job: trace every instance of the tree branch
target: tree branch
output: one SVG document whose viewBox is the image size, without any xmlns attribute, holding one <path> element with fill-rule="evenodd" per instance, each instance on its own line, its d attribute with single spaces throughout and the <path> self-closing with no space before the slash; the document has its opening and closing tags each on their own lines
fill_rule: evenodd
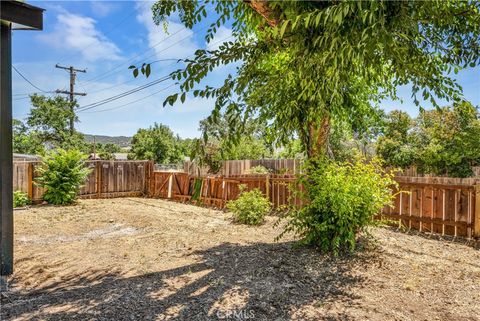
<svg viewBox="0 0 480 321">
<path fill-rule="evenodd" d="M 277 10 L 274 10 L 268 6 L 268 0 L 244 0 L 244 2 L 248 4 L 251 8 L 263 17 L 264 17 L 268 24 L 272 27 L 273 27 L 277 26 L 280 22 L 280 18 L 281 12 Z"/>
</svg>

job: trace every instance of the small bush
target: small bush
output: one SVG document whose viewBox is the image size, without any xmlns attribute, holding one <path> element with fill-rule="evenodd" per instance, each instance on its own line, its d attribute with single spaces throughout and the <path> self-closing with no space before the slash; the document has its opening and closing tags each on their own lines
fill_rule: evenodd
<svg viewBox="0 0 480 321">
<path fill-rule="evenodd" d="M 67 151 L 60 149 L 49 154 L 43 159 L 42 164 L 38 170 L 41 176 L 37 178 L 37 184 L 46 189 L 43 198 L 46 202 L 56 205 L 72 204 L 76 199 L 80 188 L 90 172 L 90 169 L 85 167 L 85 156 L 78 151 L 74 150 Z"/>
<path fill-rule="evenodd" d="M 233 212 L 236 221 L 245 224 L 252 225 L 256 225 L 260 224 L 264 221 L 264 217 L 270 212 L 271 208 L 271 204 L 265 196 L 262 193 L 259 189 L 254 189 L 250 191 L 245 191 L 245 186 L 240 184 L 241 193 L 238 199 L 231 201 L 227 203 L 227 208 Z"/>
<path fill-rule="evenodd" d="M 367 227 L 375 224 L 374 216 L 379 213 L 384 206 L 391 205 L 393 199 L 392 188 L 396 183 L 393 179 L 393 174 L 385 172 L 378 161 L 367 162 L 363 160 L 358 160 L 352 163 L 339 163 L 328 160 L 309 161 L 306 167 L 306 174 L 301 178 L 299 183 L 303 185 L 305 192 L 301 193 L 306 205 L 300 209 L 293 209 L 287 215 L 289 220 L 283 233 L 292 232 L 301 237 L 301 243 L 315 246 L 325 251 L 330 251 L 336 254 L 343 250 L 353 251 L 355 247 L 357 234 Z"/>
<path fill-rule="evenodd" d="M 253 167 L 247 170 L 247 174 L 268 174 L 269 172 L 269 170 L 263 166 L 259 165 L 254 167 Z"/>
<path fill-rule="evenodd" d="M 15 208 L 20 207 L 24 207 L 30 204 L 31 204 L 31 202 L 29 198 L 27 193 L 20 191 L 14 191 L 13 196 L 13 207 Z"/>
</svg>

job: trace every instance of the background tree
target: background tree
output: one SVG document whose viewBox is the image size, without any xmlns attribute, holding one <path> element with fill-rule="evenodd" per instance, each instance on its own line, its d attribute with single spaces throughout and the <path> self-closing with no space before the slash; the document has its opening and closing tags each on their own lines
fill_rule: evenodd
<svg viewBox="0 0 480 321">
<path fill-rule="evenodd" d="M 472 175 L 472 166 L 480 165 L 480 122 L 477 109 L 471 103 L 463 101 L 449 106 L 427 111 L 422 111 L 416 119 L 411 119 L 407 113 L 400 111 L 393 111 L 387 115 L 383 132 L 377 141 L 377 153 L 384 159 L 386 164 L 404 169 L 413 165 L 417 166 L 418 172 L 426 174 L 445 175 L 455 177 L 466 177 Z"/>
<path fill-rule="evenodd" d="M 152 160 L 160 164 L 168 164 L 177 163 L 183 160 L 184 156 L 180 147 L 180 138 L 173 133 L 168 126 L 162 124 L 154 123 L 155 124 L 147 129 L 139 129 L 132 139 L 131 149 L 128 155 L 129 159 L 143 159 Z"/>
<path fill-rule="evenodd" d="M 48 144 L 53 147 L 67 149 L 84 149 L 84 142 L 83 135 L 75 131 L 73 134 L 70 132 L 69 121 L 72 116 L 77 123 L 78 118 L 70 107 L 72 103 L 68 99 L 58 96 L 52 98 L 34 94 L 31 98 L 32 107 L 27 119 L 27 124 L 32 131 L 36 132 L 39 138 L 44 144 Z M 75 101 L 73 104 L 77 106 Z"/>
<path fill-rule="evenodd" d="M 386 164 L 397 167 L 406 168 L 414 164 L 415 160 L 415 152 L 410 133 L 413 127 L 414 122 L 406 112 L 395 110 L 385 116 L 382 135 L 378 138 L 376 146 L 377 154 L 385 160 Z"/>
<path fill-rule="evenodd" d="M 480 165 L 480 121 L 477 110 L 470 102 L 460 102 L 450 106 L 428 111 L 422 111 L 417 119 L 412 136 L 416 149 L 416 161 L 419 172 L 440 175 L 446 175 L 456 177 L 466 177 L 472 175 L 472 166 L 476 166 Z"/>
<path fill-rule="evenodd" d="M 44 147 L 41 140 L 36 132 L 30 130 L 22 121 L 13 118 L 13 152 L 15 153 L 28 154 L 39 155 L 44 153 Z"/>
<path fill-rule="evenodd" d="M 271 157 L 273 154 L 271 148 L 265 138 L 266 124 L 260 122 L 255 120 L 251 121 L 241 122 L 237 119 L 229 119 L 223 115 L 214 123 L 209 118 L 200 121 L 200 128 L 203 138 L 196 141 L 193 153 L 194 158 L 200 163 L 208 167 L 210 173 L 217 173 L 221 168 L 221 162 L 225 160 L 252 159 L 259 159 Z M 228 122 L 237 122 L 233 127 L 236 128 L 235 132 L 230 131 L 233 125 Z M 241 135 L 237 134 L 241 131 Z"/>
<path fill-rule="evenodd" d="M 115 153 L 120 153 L 121 151 L 121 147 L 114 143 L 104 143 L 106 144 L 98 143 L 85 143 L 85 148 L 82 150 L 87 154 L 91 154 L 95 153 L 100 159 L 105 160 L 115 160 Z"/>
<path fill-rule="evenodd" d="M 293 138 L 287 143 L 278 150 L 275 155 L 276 158 L 304 158 L 304 149 L 303 149 L 301 141 L 297 138 Z"/>
</svg>

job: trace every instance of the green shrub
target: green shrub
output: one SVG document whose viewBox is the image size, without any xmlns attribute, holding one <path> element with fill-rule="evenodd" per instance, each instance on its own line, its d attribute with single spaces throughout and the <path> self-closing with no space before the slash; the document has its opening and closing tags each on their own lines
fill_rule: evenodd
<svg viewBox="0 0 480 321">
<path fill-rule="evenodd" d="M 74 150 L 67 151 L 60 149 L 45 156 L 39 169 L 40 177 L 37 178 L 37 184 L 46 189 L 43 198 L 46 202 L 57 205 L 71 204 L 75 201 L 80 188 L 91 171 L 85 167 L 85 156 L 78 151 Z"/>
<path fill-rule="evenodd" d="M 13 207 L 15 208 L 20 207 L 24 207 L 30 204 L 31 204 L 31 202 L 29 198 L 27 193 L 20 191 L 14 191 L 13 196 Z"/>
<path fill-rule="evenodd" d="M 247 170 L 247 174 L 268 174 L 269 172 L 269 170 L 263 166 L 259 165 L 254 167 L 253 167 Z"/>
<path fill-rule="evenodd" d="M 227 203 L 227 208 L 233 212 L 236 221 L 244 224 L 255 225 L 261 224 L 264 220 L 265 215 L 269 213 L 271 209 L 271 204 L 268 199 L 264 196 L 260 190 L 256 188 L 250 191 L 245 191 L 245 185 L 240 185 L 241 193 L 238 199 L 231 201 Z"/>
<path fill-rule="evenodd" d="M 304 188 L 304 192 L 300 193 L 304 200 L 306 205 L 299 209 L 293 209 L 287 215 L 289 220 L 283 233 L 292 232 L 301 237 L 301 243 L 314 246 L 324 251 L 331 251 L 336 255 L 341 251 L 346 250 L 353 251 L 355 247 L 357 234 L 367 227 L 375 224 L 374 216 L 380 212 L 384 206 L 391 205 L 393 199 L 392 188 L 396 183 L 393 179 L 393 174 L 384 171 L 379 161 L 375 160 L 368 162 L 364 160 L 358 160 L 351 163 L 346 162 L 340 163 L 329 160 L 308 161 L 306 168 L 306 174 L 298 181 Z"/>
</svg>

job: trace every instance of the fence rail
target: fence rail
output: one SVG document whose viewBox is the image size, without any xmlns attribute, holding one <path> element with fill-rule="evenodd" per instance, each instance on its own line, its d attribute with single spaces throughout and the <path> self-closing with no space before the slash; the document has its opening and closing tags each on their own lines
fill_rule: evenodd
<svg viewBox="0 0 480 321">
<path fill-rule="evenodd" d="M 147 189 L 147 183 L 153 164 L 148 161 L 87 161 L 86 165 L 91 171 L 79 193 L 80 197 L 85 198 L 106 198 L 130 196 L 143 196 Z M 38 175 L 36 169 L 41 162 L 14 162 L 13 185 L 14 190 L 20 190 L 27 193 L 34 203 L 42 200 L 44 189 L 36 184 L 35 180 Z"/>
</svg>

